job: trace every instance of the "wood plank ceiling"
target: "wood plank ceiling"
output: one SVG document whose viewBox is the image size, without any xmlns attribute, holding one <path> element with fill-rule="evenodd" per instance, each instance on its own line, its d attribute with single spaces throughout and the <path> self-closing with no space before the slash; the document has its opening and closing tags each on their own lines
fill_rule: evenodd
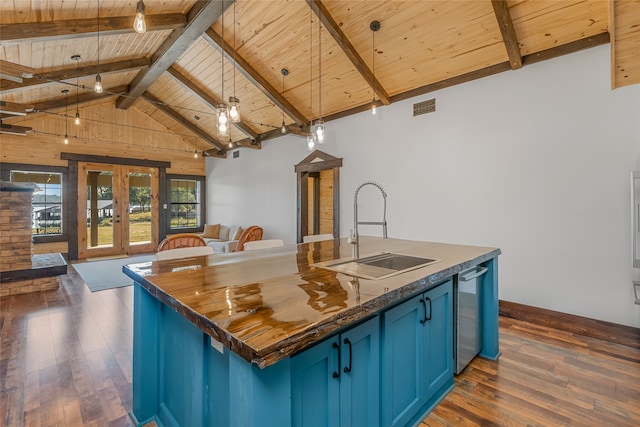
<svg viewBox="0 0 640 427">
<path fill-rule="evenodd" d="M 208 153 L 225 157 L 225 152 L 240 146 L 260 149 L 262 141 L 282 135 L 279 130 L 284 120 L 289 132 L 305 136 L 311 121 L 322 118 L 326 121 L 369 109 L 373 99 L 380 106 L 456 84 L 504 71 L 515 70 L 533 63 L 610 41 L 610 28 L 616 30 L 612 52 L 612 88 L 640 82 L 639 33 L 640 0 L 489 0 L 451 1 L 239 0 L 235 1 L 145 0 L 147 32 L 141 35 L 132 31 L 136 0 L 43 0 L 36 2 L 17 0 L 0 2 L 0 99 L 6 106 L 25 105 L 29 116 L 64 107 L 63 89 L 70 89 L 70 103 L 103 102 L 120 109 L 137 108 L 177 134 L 191 134 L 213 147 Z M 215 106 L 234 95 L 240 100 L 241 122 L 234 125 L 229 137 L 221 138 L 216 134 Z M 106 92 L 97 95 L 92 89 L 99 72 Z M 6 115 L 3 108 L 3 124 L 20 123 L 25 117 Z M 382 27 L 375 34 L 369 29 L 371 20 L 379 21 Z M 284 67 L 290 72 L 285 78 L 280 72 Z M 80 54 L 79 62 L 70 58 Z"/>
</svg>

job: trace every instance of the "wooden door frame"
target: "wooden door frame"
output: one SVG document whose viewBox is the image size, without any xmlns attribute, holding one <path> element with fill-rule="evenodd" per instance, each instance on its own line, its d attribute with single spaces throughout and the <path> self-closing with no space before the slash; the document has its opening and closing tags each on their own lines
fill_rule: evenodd
<svg viewBox="0 0 640 427">
<path fill-rule="evenodd" d="M 67 256 L 69 260 L 78 260 L 78 226 L 71 223 L 73 219 L 77 219 L 78 211 L 78 206 L 77 202 L 78 196 L 78 162 L 101 163 L 151 167 L 158 168 L 159 174 L 159 206 L 164 206 L 167 202 L 167 195 L 166 170 L 171 167 L 171 162 L 141 159 L 136 159 L 106 156 L 101 156 L 62 152 L 59 159 L 68 161 L 68 196 L 64 204 L 64 208 L 67 212 L 65 224 L 66 222 L 68 233 L 68 252 Z M 163 226 L 167 220 L 167 213 L 166 209 L 159 209 L 159 220 L 160 228 L 158 238 L 162 239 L 166 233 Z"/>
<path fill-rule="evenodd" d="M 340 236 L 339 225 L 340 220 L 339 213 L 339 169 L 342 165 L 343 159 L 332 156 L 319 150 L 315 150 L 298 164 L 293 167 L 297 175 L 297 195 L 296 199 L 297 207 L 297 242 L 301 244 L 303 236 L 308 234 L 308 182 L 308 178 L 309 174 L 326 170 L 333 170 L 333 232 L 334 238 Z"/>
</svg>

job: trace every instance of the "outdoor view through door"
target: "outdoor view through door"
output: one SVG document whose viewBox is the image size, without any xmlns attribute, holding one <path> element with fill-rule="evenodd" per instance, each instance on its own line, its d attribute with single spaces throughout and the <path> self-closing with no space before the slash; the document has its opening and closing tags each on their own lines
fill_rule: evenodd
<svg viewBox="0 0 640 427">
<path fill-rule="evenodd" d="M 79 163 L 78 187 L 78 254 L 80 258 L 152 252 L 158 244 L 158 172 L 157 168 L 103 164 Z"/>
</svg>

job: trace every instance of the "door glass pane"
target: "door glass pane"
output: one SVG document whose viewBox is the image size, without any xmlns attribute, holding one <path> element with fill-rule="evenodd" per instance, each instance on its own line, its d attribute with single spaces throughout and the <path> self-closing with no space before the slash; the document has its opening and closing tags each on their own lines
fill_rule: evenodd
<svg viewBox="0 0 640 427">
<path fill-rule="evenodd" d="M 89 248 L 113 246 L 113 173 L 105 171 L 87 171 L 87 247 Z"/>
<path fill-rule="evenodd" d="M 150 243 L 152 235 L 152 211 L 151 207 L 152 191 L 151 185 L 152 179 L 151 174 L 139 173 L 129 173 L 129 240 L 130 244 Z"/>
</svg>

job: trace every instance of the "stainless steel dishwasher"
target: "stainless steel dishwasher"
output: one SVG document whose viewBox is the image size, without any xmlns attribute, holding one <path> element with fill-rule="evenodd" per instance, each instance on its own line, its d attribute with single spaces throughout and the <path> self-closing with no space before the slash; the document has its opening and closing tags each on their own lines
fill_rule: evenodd
<svg viewBox="0 0 640 427">
<path fill-rule="evenodd" d="M 480 299 L 482 276 L 489 270 L 485 267 L 479 265 L 468 269 L 458 274 L 457 279 L 454 283 L 455 289 L 455 309 L 456 326 L 454 355 L 455 355 L 456 368 L 455 373 L 459 374 L 467 365 L 481 350 L 481 325 Z"/>
</svg>

